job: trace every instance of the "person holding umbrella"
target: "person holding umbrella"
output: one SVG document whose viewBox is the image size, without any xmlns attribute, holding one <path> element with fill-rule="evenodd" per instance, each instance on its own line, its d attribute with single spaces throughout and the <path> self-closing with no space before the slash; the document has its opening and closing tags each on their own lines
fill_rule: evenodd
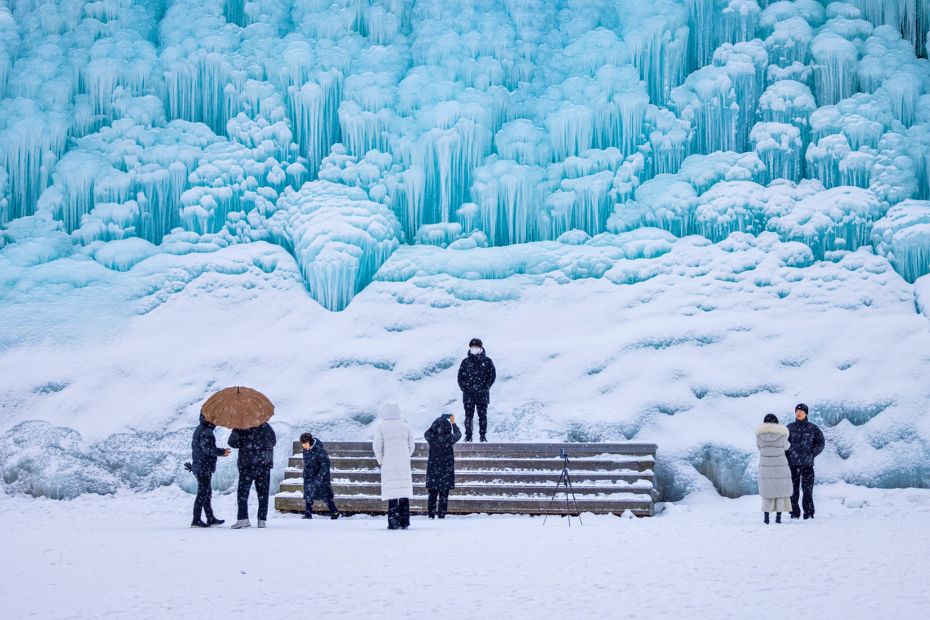
<svg viewBox="0 0 930 620">
<path fill-rule="evenodd" d="M 203 417 L 214 424 L 233 429 L 227 442 L 230 447 L 238 450 L 237 465 L 239 476 L 237 494 L 238 511 L 237 520 L 232 529 L 251 527 L 248 517 L 248 497 L 254 483 L 258 497 L 258 528 L 266 528 L 270 486 L 270 475 L 273 465 L 274 447 L 276 443 L 276 436 L 268 421 L 274 415 L 274 406 L 268 398 L 256 390 L 240 386 L 224 389 L 210 397 L 202 408 Z"/>
</svg>

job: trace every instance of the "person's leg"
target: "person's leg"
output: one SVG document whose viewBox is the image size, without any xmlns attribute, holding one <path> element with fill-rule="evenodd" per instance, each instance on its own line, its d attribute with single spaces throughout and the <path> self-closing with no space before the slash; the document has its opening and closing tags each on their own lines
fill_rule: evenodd
<svg viewBox="0 0 930 620">
<path fill-rule="evenodd" d="M 258 497 L 258 520 L 263 521 L 267 521 L 267 516 L 269 503 L 270 483 L 270 476 L 271 470 L 267 468 L 263 468 L 256 477 L 255 484 Z"/>
<path fill-rule="evenodd" d="M 196 476 L 198 487 L 195 498 L 193 512 L 193 522 L 200 521 L 206 499 L 205 482 L 204 477 L 201 473 Z M 209 476 L 206 480 L 206 488 L 209 488 Z"/>
<path fill-rule="evenodd" d="M 765 524 L 769 524 L 769 512 L 764 512 L 764 522 Z"/>
<path fill-rule="evenodd" d="M 487 429 L 487 421 L 488 403 L 477 405 L 477 410 L 479 421 L 479 432 L 481 441 L 486 441 Z"/>
<path fill-rule="evenodd" d="M 397 529 L 400 527 L 399 522 L 399 504 L 397 499 L 392 499 L 388 501 L 388 510 L 387 514 L 388 520 L 388 529 Z"/>
<path fill-rule="evenodd" d="M 465 419 L 464 423 L 465 429 L 465 442 L 472 441 L 473 429 L 473 420 L 475 409 L 475 405 L 471 403 L 467 403 L 465 406 Z"/>
<path fill-rule="evenodd" d="M 203 481 L 203 504 L 204 514 L 208 522 L 215 520 L 215 518 L 212 507 L 212 472 L 205 475 Z M 198 480 L 198 487 L 200 487 L 200 480 Z"/>
<path fill-rule="evenodd" d="M 410 519 L 409 498 L 403 498 L 399 500 L 400 514 L 400 526 L 405 530 L 410 524 Z"/>
<path fill-rule="evenodd" d="M 777 512 L 776 514 L 776 518 L 775 520 L 776 524 L 780 524 L 782 521 L 781 522 L 781 517 L 782 513 L 781 512 Z"/>
<path fill-rule="evenodd" d="M 801 484 L 803 495 L 803 500 L 802 504 L 805 517 L 813 517 L 815 510 L 813 498 L 813 490 L 815 479 L 815 475 L 813 466 L 806 466 L 801 471 Z"/>
<path fill-rule="evenodd" d="M 253 480 L 253 475 L 251 470 L 240 470 L 239 475 L 237 491 L 237 521 L 248 520 L 248 499 Z"/>
<path fill-rule="evenodd" d="M 312 518 L 313 510 L 313 505 L 312 490 L 308 484 L 305 479 L 303 486 L 303 491 L 305 507 L 304 518 Z"/>
<path fill-rule="evenodd" d="M 329 495 L 326 500 L 327 507 L 331 515 L 331 517 L 338 514 L 338 509 L 334 501 L 334 495 Z"/>
<path fill-rule="evenodd" d="M 449 490 L 443 490 L 438 492 L 438 516 L 441 520 L 446 517 L 448 506 L 448 500 Z"/>
<path fill-rule="evenodd" d="M 801 510 L 799 505 L 800 483 L 800 467 L 794 466 L 790 466 L 790 470 L 793 488 L 793 491 L 790 499 L 792 508 L 791 518 L 799 518 L 801 514 Z"/>
<path fill-rule="evenodd" d="M 431 519 L 435 517 L 436 513 L 436 507 L 439 491 L 430 489 L 428 492 L 428 517 Z"/>
</svg>

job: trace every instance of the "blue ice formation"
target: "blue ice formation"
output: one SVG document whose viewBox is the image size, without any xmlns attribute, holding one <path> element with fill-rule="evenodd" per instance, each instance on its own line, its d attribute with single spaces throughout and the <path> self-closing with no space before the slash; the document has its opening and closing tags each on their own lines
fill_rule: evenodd
<svg viewBox="0 0 930 620">
<path fill-rule="evenodd" d="M 554 241 L 578 230 L 589 236 L 658 226 L 678 235 L 700 234 L 718 242 L 732 232 L 776 232 L 784 239 L 810 243 L 815 255 L 867 245 L 884 254 L 889 244 L 871 235 L 871 226 L 901 202 L 930 199 L 930 0 L 658 0 L 651 2 L 588 0 L 430 0 L 413 3 L 390 0 L 101 0 L 51 0 L 42 3 L 0 1 L 0 226 L 10 238 L 25 217 L 60 223 L 45 227 L 54 246 L 67 234 L 74 253 L 96 257 L 110 269 L 124 270 L 168 248 L 165 241 L 185 232 L 228 244 L 270 240 L 296 253 L 310 293 L 328 308 L 341 310 L 381 265 L 391 242 L 463 248 Z M 359 260 L 311 260 L 299 219 L 306 228 L 344 229 L 391 228 L 390 235 L 336 235 L 330 245 L 355 246 L 337 254 Z M 343 185 L 357 208 L 329 208 L 308 220 L 307 200 L 292 199 L 314 180 Z M 908 261 L 891 261 L 909 280 L 929 272 L 922 236 L 911 236 Z M 361 205 L 356 189 L 384 209 Z"/>
</svg>

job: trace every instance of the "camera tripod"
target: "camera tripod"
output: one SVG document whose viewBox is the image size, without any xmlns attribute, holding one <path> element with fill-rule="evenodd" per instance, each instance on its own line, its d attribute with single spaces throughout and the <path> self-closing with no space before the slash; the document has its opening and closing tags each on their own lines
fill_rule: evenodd
<svg viewBox="0 0 930 620">
<path fill-rule="evenodd" d="M 545 524 L 557 496 L 564 485 L 565 503 L 566 515 L 568 518 L 569 528 L 571 525 L 572 511 L 579 520 L 579 523 L 583 525 L 577 505 L 576 499 L 568 467 L 569 463 L 569 458 L 562 447 L 559 457 L 563 459 L 563 468 L 551 498 L 543 524 Z"/>
</svg>

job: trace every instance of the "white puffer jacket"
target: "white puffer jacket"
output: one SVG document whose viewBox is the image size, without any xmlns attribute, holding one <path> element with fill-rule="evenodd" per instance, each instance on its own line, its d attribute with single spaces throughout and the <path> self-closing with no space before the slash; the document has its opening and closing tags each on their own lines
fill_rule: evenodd
<svg viewBox="0 0 930 620">
<path fill-rule="evenodd" d="M 789 447 L 789 432 L 787 428 L 779 424 L 767 423 L 760 426 L 756 432 L 757 444 L 760 454 L 758 481 L 760 496 L 764 499 L 788 498 L 792 495 L 793 489 L 790 471 L 785 452 Z"/>
<path fill-rule="evenodd" d="M 380 416 L 381 420 L 375 430 L 373 438 L 373 450 L 381 469 L 381 494 L 382 500 L 409 498 L 413 496 L 411 465 L 411 457 L 415 449 L 414 437 L 408 424 L 401 419 L 399 406 L 390 402 L 382 408 Z"/>
</svg>

